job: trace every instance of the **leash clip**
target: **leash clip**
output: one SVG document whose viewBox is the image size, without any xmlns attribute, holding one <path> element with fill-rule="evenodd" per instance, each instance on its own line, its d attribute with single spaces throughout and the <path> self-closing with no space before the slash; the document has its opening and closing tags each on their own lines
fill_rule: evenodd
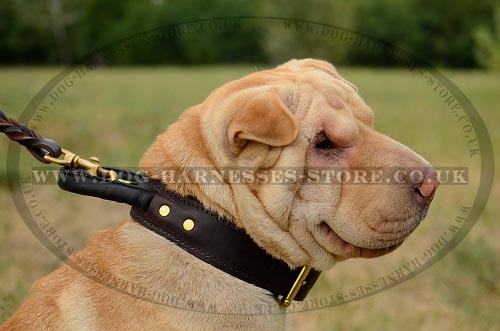
<svg viewBox="0 0 500 331">
<path fill-rule="evenodd" d="M 48 154 L 44 155 L 44 160 L 48 161 L 48 162 L 72 168 L 79 168 L 83 169 L 92 176 L 96 176 L 101 175 L 113 181 L 120 179 L 117 174 L 114 170 L 109 170 L 101 167 L 99 159 L 96 157 L 92 157 L 88 160 L 82 158 L 78 155 L 72 152 L 65 149 L 61 149 L 61 155 L 64 157 L 61 159 L 52 157 Z"/>
</svg>

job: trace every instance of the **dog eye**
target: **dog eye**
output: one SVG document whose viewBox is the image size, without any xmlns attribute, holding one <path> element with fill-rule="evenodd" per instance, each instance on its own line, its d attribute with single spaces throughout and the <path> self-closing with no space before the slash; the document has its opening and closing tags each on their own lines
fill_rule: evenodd
<svg viewBox="0 0 500 331">
<path fill-rule="evenodd" d="M 327 139 L 320 142 L 316 143 L 316 148 L 321 149 L 331 149 L 336 147 Z"/>
<path fill-rule="evenodd" d="M 326 150 L 336 148 L 336 146 L 330 140 L 327 135 L 323 132 L 319 133 L 316 139 L 315 147 L 318 149 L 322 150 Z"/>
</svg>

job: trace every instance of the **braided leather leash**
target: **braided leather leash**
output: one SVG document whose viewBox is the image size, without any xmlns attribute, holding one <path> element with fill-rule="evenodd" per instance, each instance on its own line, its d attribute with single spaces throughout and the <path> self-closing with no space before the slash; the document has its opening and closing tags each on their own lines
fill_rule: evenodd
<svg viewBox="0 0 500 331">
<path fill-rule="evenodd" d="M 82 158 L 74 153 L 64 149 L 58 143 L 51 139 L 45 138 L 25 125 L 7 116 L 4 112 L 0 111 L 0 132 L 4 133 L 12 140 L 26 147 L 31 154 L 39 161 L 45 163 L 52 163 L 71 168 L 80 168 L 85 170 L 92 176 L 102 175 L 111 180 L 121 180 L 115 171 L 101 167 L 99 160 L 95 156 L 87 160 Z M 62 155 L 62 159 L 58 158 Z"/>
<path fill-rule="evenodd" d="M 44 163 L 51 163 L 51 161 L 45 158 L 46 154 L 54 158 L 58 158 L 62 153 L 62 148 L 57 142 L 43 137 L 23 124 L 18 122 L 5 114 L 4 112 L 0 111 L 0 132 L 4 133 L 12 140 L 26 147 L 31 154 L 38 160 Z"/>
</svg>

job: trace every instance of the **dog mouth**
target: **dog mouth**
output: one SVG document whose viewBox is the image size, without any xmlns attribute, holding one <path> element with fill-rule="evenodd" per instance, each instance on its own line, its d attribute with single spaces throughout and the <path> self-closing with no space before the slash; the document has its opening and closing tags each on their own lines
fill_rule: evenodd
<svg viewBox="0 0 500 331">
<path fill-rule="evenodd" d="M 387 242 L 384 247 L 380 248 L 380 247 L 369 248 L 357 246 L 349 242 L 338 235 L 325 221 L 316 226 L 324 239 L 326 237 L 326 241 L 323 246 L 331 253 L 338 256 L 348 258 L 355 258 L 359 257 L 366 258 L 372 258 L 381 256 L 391 252 L 400 246 L 407 237 L 407 235 L 397 239 L 393 239 Z"/>
</svg>

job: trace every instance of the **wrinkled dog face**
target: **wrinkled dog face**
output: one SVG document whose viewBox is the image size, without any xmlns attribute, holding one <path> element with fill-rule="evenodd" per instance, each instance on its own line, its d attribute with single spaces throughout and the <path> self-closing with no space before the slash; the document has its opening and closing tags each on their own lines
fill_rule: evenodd
<svg viewBox="0 0 500 331">
<path fill-rule="evenodd" d="M 303 166 L 305 176 L 313 169 L 366 169 L 372 167 L 391 169 L 395 167 L 411 168 L 418 167 L 425 177 L 415 183 L 408 178 L 399 177 L 400 185 L 365 184 L 358 185 L 337 183 L 329 185 L 323 183 L 287 185 L 260 185 L 252 188 L 269 215 L 283 229 L 288 230 L 307 255 L 310 263 L 325 251 L 338 257 L 375 257 L 393 250 L 411 233 L 425 216 L 437 184 L 436 174 L 428 162 L 411 150 L 373 129 L 373 112 L 358 95 L 354 86 L 342 78 L 332 66 L 323 61 L 305 60 L 289 62 L 259 77 L 272 87 L 265 97 L 270 99 L 263 108 L 269 113 L 269 107 L 283 106 L 297 119 L 295 123 L 284 116 L 275 123 L 265 117 L 270 115 L 264 113 L 258 122 L 258 129 L 272 129 L 277 137 L 267 137 L 265 132 L 251 132 L 254 118 L 247 118 L 236 128 L 230 125 L 229 134 L 230 140 L 240 140 L 238 159 L 241 166 L 255 159 L 260 161 L 259 168 Z M 262 145 L 249 144 L 248 140 L 252 141 L 259 140 L 270 145 L 286 145 L 261 151 Z M 273 92 L 279 97 L 273 101 Z M 295 124 L 299 132 L 295 137 Z M 263 91 L 256 91 L 257 95 L 262 95 Z M 257 81 L 257 89 L 261 86 Z"/>
<path fill-rule="evenodd" d="M 388 179 L 397 178 L 399 182 L 391 181 L 387 186 L 374 181 L 363 185 L 357 185 L 350 181 L 346 184 L 326 185 L 304 185 L 299 187 L 291 211 L 290 222 L 299 225 L 292 231 L 299 239 L 305 228 L 323 248 L 335 255 L 343 257 L 376 257 L 389 252 L 398 247 L 415 228 L 425 216 L 438 184 L 435 171 L 426 160 L 408 148 L 384 135 L 373 130 L 373 112 L 361 99 L 352 85 L 340 77 L 335 69 L 325 63 L 312 62 L 308 64 L 317 68 L 316 72 L 310 72 L 311 89 L 306 93 L 311 99 L 309 107 L 296 113 L 302 126 L 301 137 L 305 150 L 305 169 L 347 169 L 352 179 L 353 169 L 366 169 L 364 180 L 370 181 L 371 175 L 381 169 Z M 414 169 L 421 173 L 422 177 L 410 178 L 406 175 Z M 291 68 L 301 64 L 290 63 Z M 405 171 L 398 176 L 396 171 Z"/>
<path fill-rule="evenodd" d="M 261 183 L 235 184 L 228 187 L 202 187 L 201 191 L 191 192 L 206 204 L 236 220 L 258 244 L 271 254 L 294 266 L 308 265 L 321 270 L 332 266 L 336 260 L 354 257 L 375 257 L 393 250 L 413 231 L 425 215 L 438 183 L 435 170 L 421 157 L 406 147 L 373 129 L 373 112 L 358 95 L 354 86 L 342 78 L 328 62 L 307 59 L 302 61 L 293 60 L 274 69 L 255 73 L 225 85 L 212 93 L 203 104 L 192 110 L 193 114 L 200 114 L 200 125 L 211 164 L 220 167 L 250 167 L 255 169 L 303 168 L 303 178 L 278 185 Z M 310 169 L 367 169 L 371 167 L 386 168 L 397 167 L 417 167 L 425 170 L 421 179 L 413 184 L 405 174 L 399 175 L 400 185 L 370 184 L 312 183 L 308 179 Z"/>
</svg>

